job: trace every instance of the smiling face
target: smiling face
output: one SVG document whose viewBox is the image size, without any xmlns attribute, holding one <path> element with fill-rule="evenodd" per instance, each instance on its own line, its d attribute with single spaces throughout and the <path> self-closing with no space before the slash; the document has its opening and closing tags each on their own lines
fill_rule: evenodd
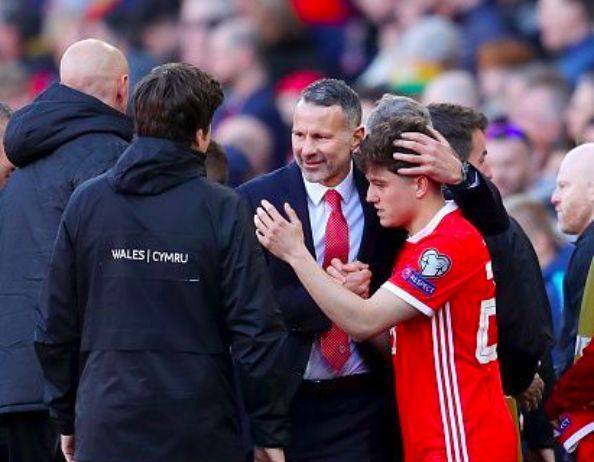
<svg viewBox="0 0 594 462">
<path fill-rule="evenodd" d="M 329 187 L 338 185 L 350 171 L 351 153 L 361 141 L 363 131 L 362 127 L 351 127 L 343 110 L 339 105 L 335 105 L 327 107 L 315 105 L 301 100 L 296 106 L 293 117 L 292 140 L 293 153 L 296 161 L 307 181 L 319 183 Z"/>
<path fill-rule="evenodd" d="M 493 182 L 497 187 L 503 197 L 524 192 L 531 185 L 531 173 L 532 167 L 530 149 L 523 141 L 516 139 L 508 138 L 510 139 L 497 139 L 491 140 L 487 143 L 488 153 L 486 160 Z"/>
</svg>

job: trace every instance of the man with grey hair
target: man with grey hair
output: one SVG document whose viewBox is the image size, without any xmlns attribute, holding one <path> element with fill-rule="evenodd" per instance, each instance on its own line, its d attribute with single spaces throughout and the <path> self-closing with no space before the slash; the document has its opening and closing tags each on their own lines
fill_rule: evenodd
<svg viewBox="0 0 594 462">
<path fill-rule="evenodd" d="M 294 163 L 242 185 L 237 190 L 248 202 L 254 213 L 265 198 L 281 211 L 284 202 L 289 202 L 304 225 L 306 245 L 321 267 L 343 274 L 346 287 L 365 298 L 389 277 L 396 253 L 405 241 L 406 235 L 402 229 L 388 230 L 381 227 L 373 205 L 365 201 L 368 184 L 362 172 L 353 164 L 351 155 L 363 139 L 364 129 L 361 125 L 361 106 L 356 93 L 341 80 L 323 79 L 310 84 L 300 95 L 293 117 L 292 140 Z M 399 441 L 393 403 L 389 349 L 376 349 L 368 342 L 356 343 L 329 321 L 299 281 L 293 269 L 268 252 L 268 263 L 276 293 L 289 333 L 286 356 L 291 378 L 285 397 L 291 403 L 289 415 L 293 431 L 291 443 L 286 451 L 288 462 L 322 460 L 326 462 L 394 461 L 398 459 L 394 442 Z M 462 180 L 461 164 L 443 141 L 430 142 L 414 133 L 408 139 L 420 153 L 420 169 L 428 176 L 438 179 L 446 178 L 453 182 Z M 407 103 L 412 115 L 427 112 L 412 100 L 384 96 L 368 120 L 372 125 L 378 112 L 387 118 L 392 101 Z M 387 348 L 386 336 L 375 340 Z M 465 196 L 465 186 L 461 186 L 460 196 Z"/>
<path fill-rule="evenodd" d="M 391 117 L 399 116 L 400 117 L 420 117 L 426 121 L 428 126 L 432 126 L 430 114 L 427 108 L 410 97 L 385 93 L 376 103 L 372 111 L 369 113 L 365 122 L 365 128 L 368 133 L 373 131 L 379 125 Z"/>
<path fill-rule="evenodd" d="M 125 114 L 128 97 L 128 63 L 120 50 L 102 41 L 89 39 L 75 43 L 66 50 L 60 62 L 60 82 L 51 86 L 29 105 L 16 112 L 9 121 L 4 139 L 7 157 L 17 168 L 3 192 L 2 212 L 0 216 L 0 347 L 0 415 L 7 426 L 10 462 L 53 462 L 58 459 L 57 436 L 50 422 L 45 402 L 42 372 L 33 349 L 34 314 L 38 306 L 39 289 L 47 274 L 51 250 L 63 211 L 74 189 L 85 180 L 100 174 L 110 168 L 132 138 L 132 123 Z M 63 435 L 73 434 L 73 428 L 64 423 L 58 430 Z"/>
<path fill-rule="evenodd" d="M 0 144 L 0 195 L 15 167 L 8 159 L 5 152 L 3 141 Z M 0 103 L 0 140 L 3 139 L 7 123 L 12 114 L 10 107 L 6 104 Z"/>
</svg>

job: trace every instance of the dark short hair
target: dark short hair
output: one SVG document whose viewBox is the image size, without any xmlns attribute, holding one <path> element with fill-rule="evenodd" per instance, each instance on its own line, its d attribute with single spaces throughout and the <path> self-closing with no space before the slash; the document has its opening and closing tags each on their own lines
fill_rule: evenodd
<svg viewBox="0 0 594 462">
<path fill-rule="evenodd" d="M 472 150 L 472 135 L 475 130 L 485 131 L 489 121 L 485 115 L 468 107 L 460 105 L 447 103 L 433 103 L 428 105 L 428 109 L 435 129 L 442 134 L 461 160 L 467 161 Z"/>
<path fill-rule="evenodd" d="M 332 79 L 320 79 L 307 86 L 301 93 L 298 101 L 302 101 L 313 104 L 318 106 L 329 107 L 336 105 L 340 106 L 345 115 L 350 126 L 354 128 L 361 124 L 362 116 L 362 110 L 360 100 L 356 92 L 342 80 Z"/>
<path fill-rule="evenodd" d="M 358 150 L 354 155 L 355 160 L 360 169 L 365 172 L 371 167 L 385 167 L 393 173 L 398 173 L 398 169 L 416 166 L 408 162 L 398 161 L 393 158 L 393 152 L 403 152 L 401 153 L 418 155 L 417 152 L 405 148 L 393 146 L 394 141 L 402 138 L 402 133 L 409 132 L 418 132 L 426 135 L 432 138 L 435 138 L 428 128 L 425 119 L 421 117 L 392 117 L 375 127 L 373 131 L 365 137 Z"/>
<path fill-rule="evenodd" d="M 137 84 L 132 97 L 135 131 L 138 136 L 144 136 L 170 139 L 182 143 L 191 145 L 195 138 L 196 131 L 202 129 L 205 133 L 209 130 L 214 112 L 221 104 L 223 100 L 223 94 L 221 86 L 218 81 L 203 71 L 191 65 L 182 63 L 171 63 L 156 67 Z"/>
</svg>

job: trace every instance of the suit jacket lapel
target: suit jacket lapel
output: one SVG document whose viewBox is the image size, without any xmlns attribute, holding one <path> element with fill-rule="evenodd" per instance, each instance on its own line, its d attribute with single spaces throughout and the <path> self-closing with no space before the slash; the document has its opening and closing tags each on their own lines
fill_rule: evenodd
<svg viewBox="0 0 594 462">
<path fill-rule="evenodd" d="M 306 246 L 312 255 L 316 257 L 314 246 L 307 202 L 307 194 L 300 169 L 297 164 L 294 162 L 287 167 L 288 179 L 286 185 L 287 197 L 289 203 L 295 211 L 303 226 L 304 237 Z"/>
<path fill-rule="evenodd" d="M 378 222 L 376 212 L 373 206 L 366 201 L 366 196 L 368 187 L 368 183 L 362 172 L 355 166 L 353 169 L 353 174 L 355 183 L 359 196 L 364 216 L 364 225 L 362 237 L 358 255 L 357 258 L 361 261 L 367 261 L 372 253 L 375 239 L 377 236 Z"/>
</svg>

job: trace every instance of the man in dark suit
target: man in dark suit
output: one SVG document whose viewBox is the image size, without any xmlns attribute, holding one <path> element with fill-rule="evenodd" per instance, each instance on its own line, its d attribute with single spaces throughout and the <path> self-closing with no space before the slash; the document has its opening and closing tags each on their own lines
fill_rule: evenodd
<svg viewBox="0 0 594 462">
<path fill-rule="evenodd" d="M 374 291 L 389 277 L 395 254 L 407 236 L 403 230 L 381 229 L 375 209 L 365 201 L 367 183 L 363 175 L 352 163 L 351 154 L 363 138 L 364 130 L 361 124 L 361 106 L 356 93 L 341 80 L 323 79 L 312 84 L 302 92 L 294 113 L 292 136 L 294 163 L 242 185 L 238 190 L 255 212 L 263 198 L 281 210 L 284 202 L 290 203 L 303 223 L 306 245 L 319 264 L 328 267 L 332 262 L 346 274 L 346 286 L 361 295 Z M 286 451 L 288 461 L 361 462 L 380 462 L 398 460 L 398 450 L 394 447 L 397 421 L 394 410 L 390 363 L 368 343 L 356 344 L 330 322 L 300 283 L 291 267 L 267 252 L 268 264 L 289 335 L 286 345 L 286 357 L 291 376 L 285 395 L 290 402 L 291 442 Z M 421 163 L 430 157 L 438 167 L 434 174 L 453 182 L 463 180 L 461 165 L 446 143 L 424 137 L 412 147 L 423 154 Z M 491 209 L 498 207 L 487 189 L 485 194 L 475 196 Z M 462 183 L 457 194 L 466 194 Z"/>
</svg>

